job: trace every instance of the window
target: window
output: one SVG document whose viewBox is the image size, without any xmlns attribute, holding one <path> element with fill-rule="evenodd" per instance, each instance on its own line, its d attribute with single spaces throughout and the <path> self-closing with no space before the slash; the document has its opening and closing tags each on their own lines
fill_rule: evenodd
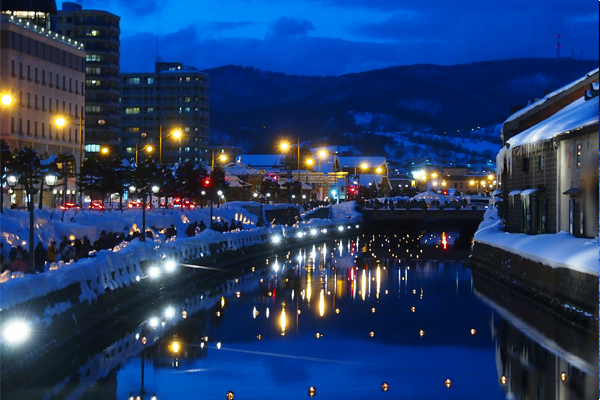
<svg viewBox="0 0 600 400">
<path fill-rule="evenodd" d="M 130 133 L 139 133 L 140 131 L 140 127 L 127 127 L 125 130 L 125 132 Z"/>
<path fill-rule="evenodd" d="M 523 172 L 528 172 L 529 170 L 529 159 L 527 158 L 523 158 L 523 163 L 522 168 Z"/>
<path fill-rule="evenodd" d="M 85 149 L 86 152 L 92 152 L 96 153 L 100 152 L 101 149 L 99 144 L 86 144 Z"/>
<path fill-rule="evenodd" d="M 93 37 L 99 36 L 101 32 L 95 29 L 86 29 L 86 36 Z"/>
<path fill-rule="evenodd" d="M 23 64 L 21 63 L 19 63 L 19 77 L 22 78 L 23 78 Z"/>
<path fill-rule="evenodd" d="M 34 107 L 37 111 L 38 107 L 38 96 L 36 93 L 34 96 Z"/>
<path fill-rule="evenodd" d="M 13 60 L 11 60 L 11 75 L 13 75 L 14 77 L 15 73 L 15 61 Z"/>
<path fill-rule="evenodd" d="M 153 113 L 154 111 L 154 107 L 147 107 L 146 110 L 147 113 Z"/>
<path fill-rule="evenodd" d="M 52 81 L 53 83 L 52 78 L 52 72 L 49 72 L 49 86 L 52 87 Z"/>
<path fill-rule="evenodd" d="M 132 78 L 127 78 L 126 81 L 127 84 L 140 84 L 141 80 L 139 77 L 130 77 Z"/>
<path fill-rule="evenodd" d="M 154 78 L 152 77 L 148 77 L 147 80 L 147 84 L 153 84 L 154 82 Z"/>
<path fill-rule="evenodd" d="M 577 152 L 576 163 L 577 169 L 580 169 L 581 165 L 581 144 L 577 144 Z"/>
<path fill-rule="evenodd" d="M 29 64 L 27 67 L 27 79 L 30 80 L 31 80 L 31 68 Z"/>
<path fill-rule="evenodd" d="M 45 74 L 45 70 L 42 70 L 42 84 L 45 85 L 46 83 Z"/>
<path fill-rule="evenodd" d="M 52 112 L 52 98 L 49 98 L 49 103 L 48 101 L 49 108 L 49 112 Z"/>
<path fill-rule="evenodd" d="M 42 138 L 45 138 L 45 124 L 43 121 L 41 124 L 41 134 Z"/>
<path fill-rule="evenodd" d="M 74 91 L 72 89 L 72 78 L 69 78 L 69 90 L 70 92 Z"/>
<path fill-rule="evenodd" d="M 544 168 L 544 157 L 543 155 L 539 155 L 538 158 L 538 170 L 543 170 Z"/>
<path fill-rule="evenodd" d="M 102 69 L 98 67 L 86 67 L 86 74 L 91 75 L 99 75 L 102 73 Z"/>
<path fill-rule="evenodd" d="M 56 74 L 56 89 L 60 89 L 59 84 L 59 76 L 60 75 Z"/>
<path fill-rule="evenodd" d="M 42 106 L 42 111 L 45 111 L 45 96 L 42 96 L 42 102 L 41 100 Z"/>
<path fill-rule="evenodd" d="M 101 106 L 98 106 L 86 105 L 85 108 L 86 113 L 101 113 Z"/>
<path fill-rule="evenodd" d="M 39 68 L 35 67 L 34 72 L 34 79 L 37 84 L 39 82 L 38 77 L 38 69 Z"/>
<path fill-rule="evenodd" d="M 31 108 L 31 94 L 29 93 L 27 93 L 27 107 L 30 108 Z"/>
<path fill-rule="evenodd" d="M 89 87 L 95 87 L 101 86 L 101 82 L 100 80 L 96 80 L 92 79 L 90 80 L 86 80 L 86 86 Z"/>
<path fill-rule="evenodd" d="M 64 89 L 66 92 L 66 76 L 63 75 L 62 84 L 63 91 Z"/>
<path fill-rule="evenodd" d="M 125 114 L 139 114 L 140 112 L 140 108 L 138 107 L 126 107 L 125 110 Z"/>
<path fill-rule="evenodd" d="M 86 57 L 86 62 L 102 62 L 104 58 L 102 55 L 96 54 L 87 54 Z"/>
</svg>

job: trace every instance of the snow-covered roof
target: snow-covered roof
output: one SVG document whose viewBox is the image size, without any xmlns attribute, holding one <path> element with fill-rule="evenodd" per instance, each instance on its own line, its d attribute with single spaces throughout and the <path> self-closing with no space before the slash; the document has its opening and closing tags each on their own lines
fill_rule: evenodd
<svg viewBox="0 0 600 400">
<path fill-rule="evenodd" d="M 228 163 L 223 168 L 228 174 L 237 176 L 248 175 L 260 175 L 258 170 L 241 163 Z"/>
<path fill-rule="evenodd" d="M 599 123 L 599 96 L 587 101 L 582 97 L 543 121 L 511 138 L 507 141 L 512 148 L 522 145 L 550 139 L 557 135 L 568 131 L 572 131 L 586 126 Z"/>
<path fill-rule="evenodd" d="M 450 202 L 449 198 L 441 194 L 433 192 L 434 191 L 427 191 L 420 193 L 413 197 L 414 200 L 424 200 L 428 203 L 432 201 L 437 200 L 444 203 Z"/>
<path fill-rule="evenodd" d="M 367 164 L 369 168 L 379 167 L 386 164 L 386 157 L 337 157 L 341 168 L 356 168 L 356 172 L 360 174 L 360 167 L 363 163 Z M 321 171 L 325 173 L 333 172 L 334 162 L 333 162 L 335 155 L 330 155 L 321 161 Z"/>
<path fill-rule="evenodd" d="M 361 174 L 360 177 L 360 185 L 367 186 L 372 183 L 379 185 L 382 183 L 383 179 L 385 176 L 377 174 Z"/>
<path fill-rule="evenodd" d="M 276 154 L 270 154 L 266 155 L 244 155 L 238 156 L 237 160 L 246 165 L 251 167 L 258 168 L 264 167 L 265 168 L 271 168 L 275 166 L 279 167 L 279 166 L 283 165 L 284 156 Z"/>
<path fill-rule="evenodd" d="M 521 192 L 521 196 L 528 196 L 538 191 L 538 189 L 534 189 L 536 188 L 532 189 L 527 189 Z"/>
<path fill-rule="evenodd" d="M 509 116 L 505 123 L 512 121 L 524 115 L 530 111 L 541 106 L 548 101 L 553 98 L 566 91 L 589 78 L 591 76 L 598 73 L 600 69 L 596 69 L 591 71 L 587 74 L 579 79 L 572 82 L 548 94 L 539 100 L 520 110 Z"/>
</svg>

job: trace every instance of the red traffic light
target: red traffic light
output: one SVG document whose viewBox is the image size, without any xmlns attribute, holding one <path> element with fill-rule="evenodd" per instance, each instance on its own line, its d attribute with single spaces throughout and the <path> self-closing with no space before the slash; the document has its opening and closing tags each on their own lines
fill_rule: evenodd
<svg viewBox="0 0 600 400">
<path fill-rule="evenodd" d="M 212 181 L 208 178 L 207 177 L 204 181 L 204 185 L 207 186 L 209 186 L 211 182 Z"/>
<path fill-rule="evenodd" d="M 355 187 L 350 187 L 349 189 L 350 193 L 355 193 L 356 189 Z"/>
</svg>

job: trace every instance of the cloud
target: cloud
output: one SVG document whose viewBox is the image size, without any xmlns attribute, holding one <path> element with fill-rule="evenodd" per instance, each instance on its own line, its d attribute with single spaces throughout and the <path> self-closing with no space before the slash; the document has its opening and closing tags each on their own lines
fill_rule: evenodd
<svg viewBox="0 0 600 400">
<path fill-rule="evenodd" d="M 112 12 L 119 16 L 129 14 L 145 17 L 146 16 L 157 14 L 166 6 L 169 0 L 88 0 L 85 5 L 84 9 L 92 9 L 101 10 L 114 9 Z"/>
<path fill-rule="evenodd" d="M 225 31 L 232 30 L 249 26 L 255 25 L 256 23 L 248 21 L 227 21 L 225 22 L 210 22 L 206 24 L 208 29 L 212 31 Z"/>
<path fill-rule="evenodd" d="M 305 19 L 300 20 L 295 18 L 281 17 L 275 22 L 269 25 L 269 29 L 265 37 L 267 40 L 280 41 L 299 36 L 306 36 L 309 31 L 314 31 L 315 29 L 313 23 Z"/>
</svg>

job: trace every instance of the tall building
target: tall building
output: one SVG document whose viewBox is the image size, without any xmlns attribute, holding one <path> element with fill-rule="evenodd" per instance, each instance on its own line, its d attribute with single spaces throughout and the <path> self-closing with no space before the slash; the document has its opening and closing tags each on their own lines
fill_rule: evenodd
<svg viewBox="0 0 600 400">
<path fill-rule="evenodd" d="M 120 21 L 119 17 L 106 11 L 92 10 L 83 10 L 81 5 L 71 2 L 63 2 L 62 9 L 57 15 L 57 29 L 58 33 L 84 43 L 86 52 L 85 67 L 86 76 L 85 81 L 86 92 L 85 99 L 86 103 L 85 122 L 85 149 L 87 153 L 96 153 L 105 148 L 112 153 L 118 151 L 119 137 L 119 103 Z"/>
<path fill-rule="evenodd" d="M 208 150 L 209 106 L 209 76 L 191 67 L 186 67 L 179 63 L 156 62 L 154 73 L 120 73 L 121 89 L 120 127 L 120 152 L 134 162 L 137 153 L 151 145 L 154 150 L 150 155 L 163 163 L 183 163 L 187 161 L 204 165 L 211 164 L 211 155 Z M 181 132 L 179 140 L 173 133 L 177 130 Z M 144 152 L 145 157 L 149 154 Z"/>
<path fill-rule="evenodd" d="M 70 154 L 75 163 L 79 163 L 83 136 L 81 120 L 85 102 L 84 91 L 85 71 L 85 53 L 82 42 L 66 38 L 47 28 L 53 17 L 49 1 L 41 1 L 41 11 L 35 12 L 36 1 L 12 2 L 3 0 L 0 24 L 0 92 L 12 96 L 11 105 L 0 105 L 0 137 L 7 141 L 11 149 L 30 147 L 43 156 L 63 154 Z M 61 128 L 55 126 L 57 116 L 62 116 L 68 122 Z M 13 3 L 26 3 L 22 12 L 18 8 L 12 9 Z M 17 15 L 33 17 L 27 20 L 18 18 Z M 39 21 L 43 26 L 36 25 Z"/>
</svg>

